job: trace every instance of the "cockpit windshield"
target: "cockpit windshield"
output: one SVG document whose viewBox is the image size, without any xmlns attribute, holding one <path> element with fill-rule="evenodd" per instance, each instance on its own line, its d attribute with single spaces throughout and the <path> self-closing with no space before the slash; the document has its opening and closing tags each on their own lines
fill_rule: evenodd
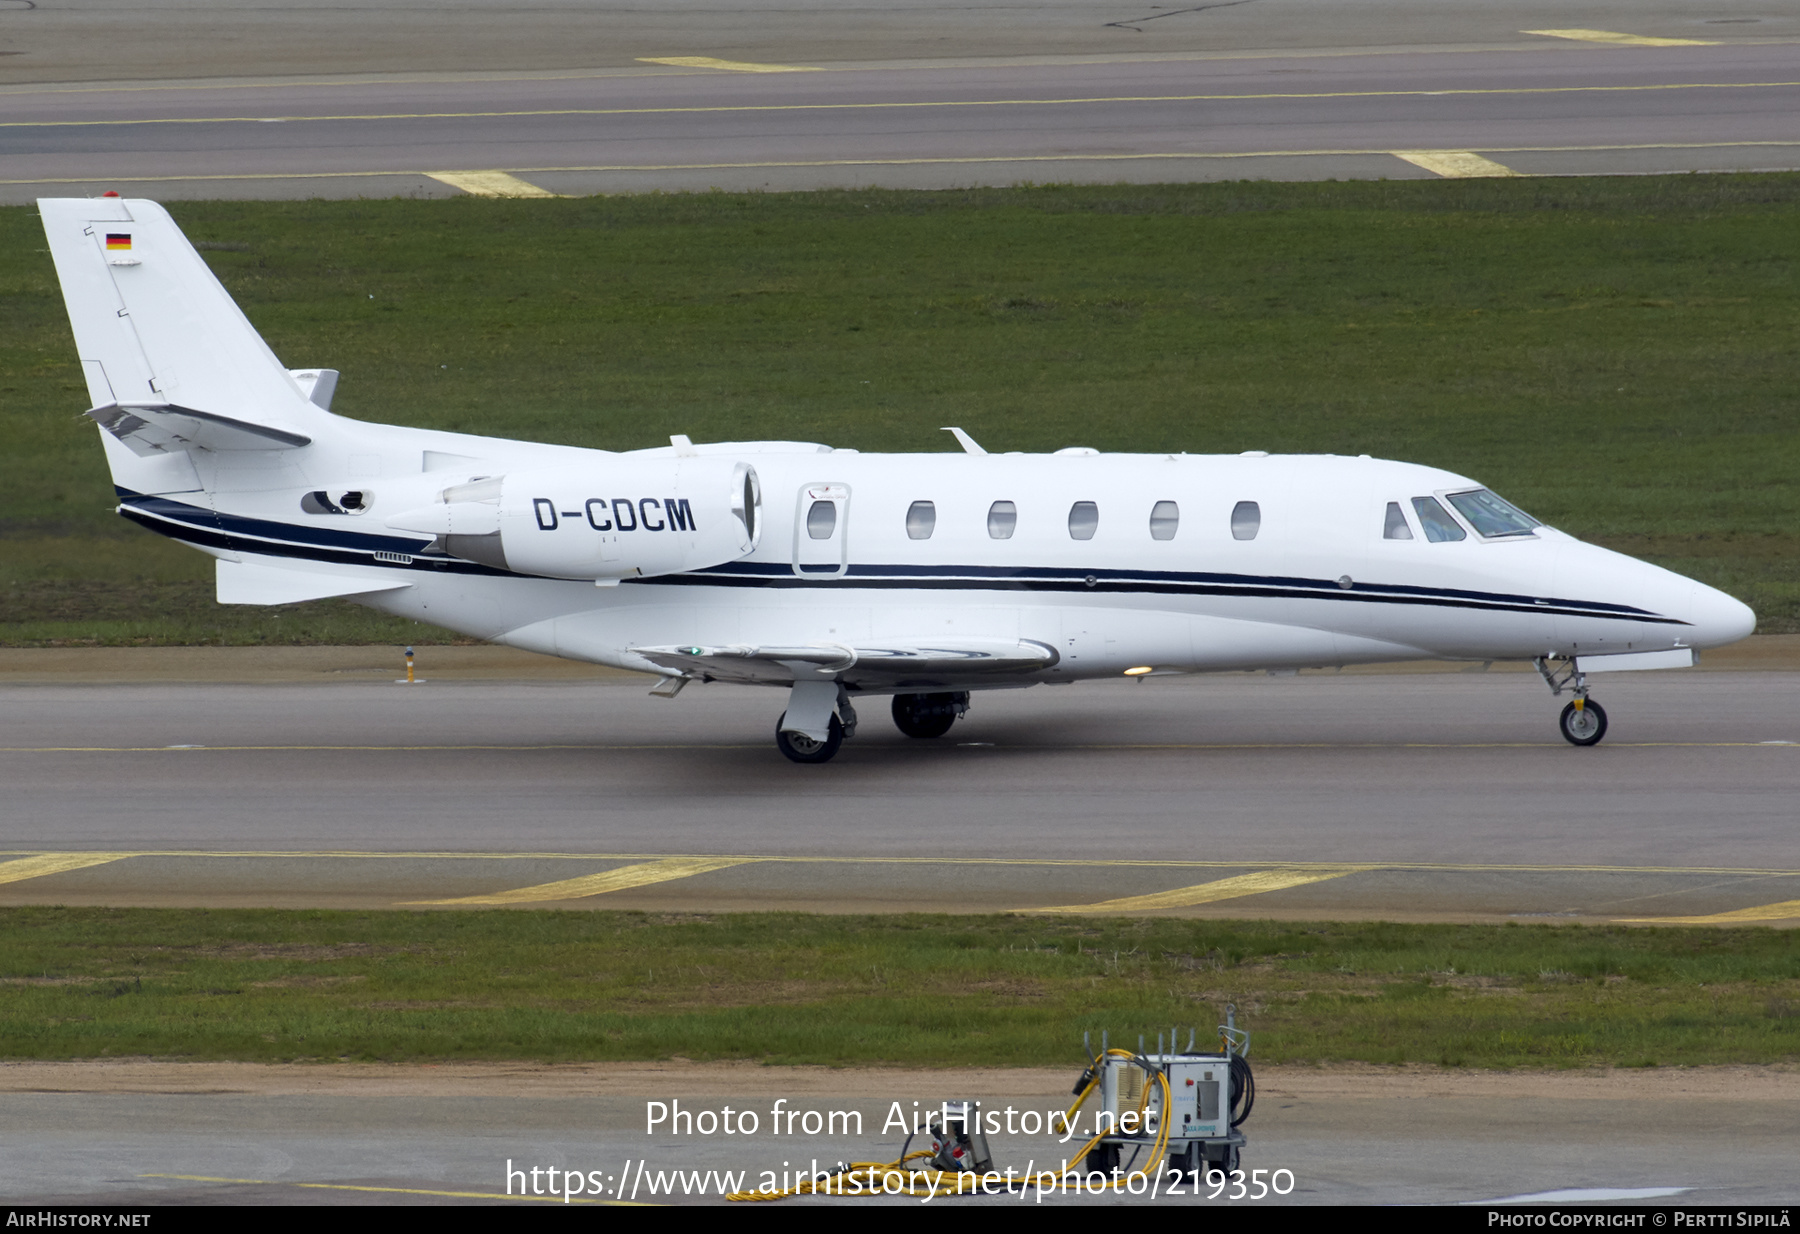
<svg viewBox="0 0 1800 1234">
<path fill-rule="evenodd" d="M 1483 538 L 1493 538 L 1530 535 L 1541 523 L 1487 489 L 1479 489 L 1465 492 L 1446 494 L 1447 498 L 1477 532 Z"/>
</svg>

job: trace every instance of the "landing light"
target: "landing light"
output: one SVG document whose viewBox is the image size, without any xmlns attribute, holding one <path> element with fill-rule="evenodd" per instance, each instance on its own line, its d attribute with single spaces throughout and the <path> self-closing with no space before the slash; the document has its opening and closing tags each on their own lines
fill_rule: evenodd
<svg viewBox="0 0 1800 1234">
<path fill-rule="evenodd" d="M 1124 670 L 1124 675 L 1130 677 L 1136 677 L 1145 675 L 1152 672 L 1153 668 L 1149 666 L 1142 666 L 1138 667 L 1134 667 Z"/>
</svg>

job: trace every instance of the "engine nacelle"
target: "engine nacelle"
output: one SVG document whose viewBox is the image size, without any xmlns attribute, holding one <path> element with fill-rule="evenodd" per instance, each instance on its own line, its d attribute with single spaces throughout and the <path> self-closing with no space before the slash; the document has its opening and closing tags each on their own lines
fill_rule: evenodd
<svg viewBox="0 0 1800 1234">
<path fill-rule="evenodd" d="M 602 581 L 680 573 L 735 561 L 755 550 L 761 527 L 760 488 L 753 467 L 728 458 L 643 459 L 619 457 L 596 465 L 520 472 L 455 486 L 440 493 L 439 503 L 398 514 L 386 520 L 389 527 L 437 535 L 450 555 L 523 574 Z"/>
</svg>

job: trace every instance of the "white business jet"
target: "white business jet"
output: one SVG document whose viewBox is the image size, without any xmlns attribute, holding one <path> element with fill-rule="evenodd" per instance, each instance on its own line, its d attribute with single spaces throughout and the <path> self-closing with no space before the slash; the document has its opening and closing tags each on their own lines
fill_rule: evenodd
<svg viewBox="0 0 1800 1234">
<path fill-rule="evenodd" d="M 857 729 L 855 701 L 885 694 L 903 734 L 939 738 L 967 709 L 971 692 L 1112 677 L 1416 660 L 1534 661 L 1554 695 L 1571 690 L 1560 731 L 1579 747 L 1598 743 L 1608 723 L 1586 684 L 1592 672 L 1693 665 L 1697 651 L 1745 638 L 1755 621 L 1746 605 L 1704 585 L 1554 531 L 1468 478 L 1432 468 L 1365 457 L 1112 455 L 1075 447 L 1051 455 L 989 454 L 957 428 L 962 453 L 877 455 L 798 442 L 673 443 L 664 448 L 617 453 L 356 422 L 329 412 L 336 372 L 284 368 L 160 205 L 113 197 L 39 202 L 124 518 L 215 556 L 220 602 L 276 605 L 336 596 L 505 645 L 661 675 L 652 692 L 671 698 L 692 680 L 775 685 L 788 691 L 776 745 L 795 762 L 826 762 Z"/>
</svg>

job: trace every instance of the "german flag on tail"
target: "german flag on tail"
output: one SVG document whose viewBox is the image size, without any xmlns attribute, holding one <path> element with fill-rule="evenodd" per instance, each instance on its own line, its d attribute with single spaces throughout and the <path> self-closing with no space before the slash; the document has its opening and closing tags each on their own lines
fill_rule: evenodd
<svg viewBox="0 0 1800 1234">
<path fill-rule="evenodd" d="M 108 251 L 129 251 L 132 247 L 132 240 L 130 234 L 107 233 L 106 238 L 106 247 Z"/>
</svg>

